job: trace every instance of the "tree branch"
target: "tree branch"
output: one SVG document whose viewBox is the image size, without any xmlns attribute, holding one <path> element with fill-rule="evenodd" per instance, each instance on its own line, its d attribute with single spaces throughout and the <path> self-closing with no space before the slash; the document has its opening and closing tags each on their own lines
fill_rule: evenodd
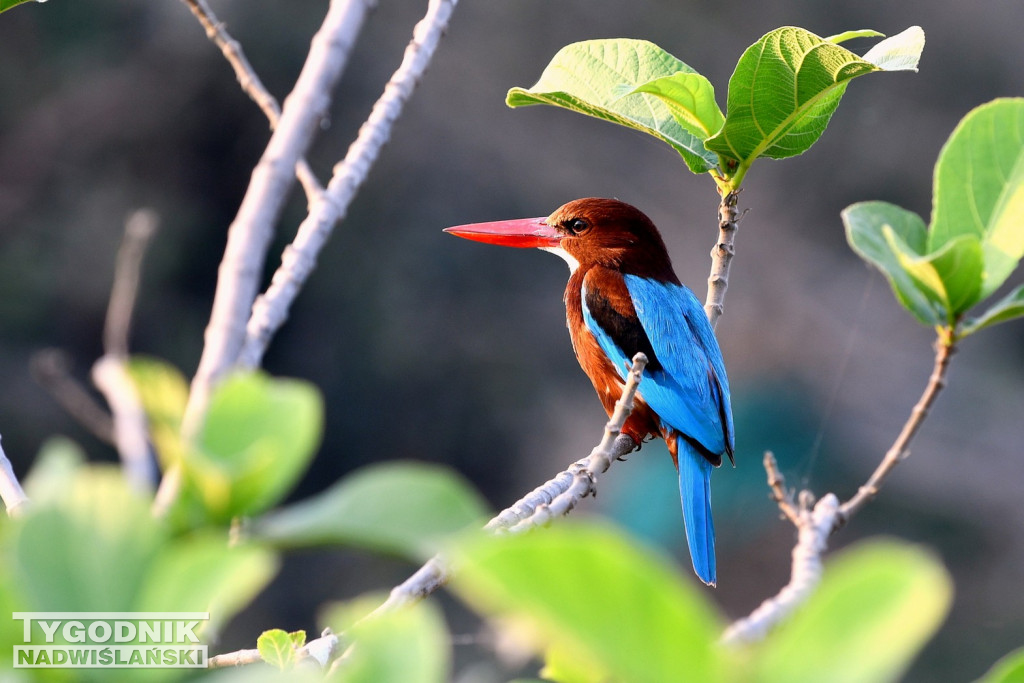
<svg viewBox="0 0 1024 683">
<path fill-rule="evenodd" d="M 945 386 L 948 369 L 955 347 L 953 343 L 941 338 L 936 341 L 935 348 L 936 354 L 932 373 L 925 389 L 897 438 L 867 482 L 858 489 L 857 493 L 841 505 L 838 521 L 840 526 L 850 519 L 866 502 L 876 496 L 881 486 L 896 466 L 909 455 L 909 445 L 927 416 L 938 395 Z"/>
<path fill-rule="evenodd" d="M 445 30 L 457 0 L 430 0 L 426 14 L 414 29 L 412 40 L 406 48 L 402 63 L 390 79 L 342 161 L 335 166 L 333 174 L 324 194 L 313 202 L 309 214 L 299 227 L 295 239 L 284 251 L 281 264 L 276 271 L 266 292 L 255 301 L 247 326 L 244 344 L 239 357 L 240 366 L 248 368 L 258 367 L 273 335 L 286 320 L 290 306 L 316 264 L 317 256 L 338 222 L 344 218 L 351 202 L 390 135 L 391 129 L 426 69 Z"/>
<path fill-rule="evenodd" d="M 236 363 L 245 335 L 245 325 L 256 295 L 272 231 L 292 183 L 296 163 L 305 153 L 320 122 L 328 113 L 333 88 L 339 78 L 368 8 L 369 0 L 332 0 L 324 21 L 311 43 L 309 54 L 293 90 L 286 100 L 279 121 L 261 158 L 254 171 L 236 217 L 229 229 L 227 243 L 219 271 L 211 318 L 205 333 L 203 353 L 192 385 L 183 423 L 185 437 L 195 433 L 204 415 L 213 384 Z"/>
<path fill-rule="evenodd" d="M 0 444 L 0 497 L 3 501 L 9 517 L 17 517 L 23 512 L 28 502 L 28 498 L 21 486 L 15 474 L 11 463 Z"/>
<path fill-rule="evenodd" d="M 268 119 L 273 130 L 277 125 L 281 114 L 278 102 L 268 91 L 247 59 L 241 46 L 228 32 L 210 8 L 205 0 L 182 0 L 203 27 L 207 36 L 220 50 L 234 71 L 241 88 L 257 105 Z M 295 173 L 305 192 L 310 206 L 323 189 L 305 158 L 301 156 L 296 164 Z"/>
<path fill-rule="evenodd" d="M 737 210 L 739 190 L 734 190 L 726 193 L 721 199 L 718 210 L 719 226 L 719 236 L 715 246 L 711 252 L 712 266 L 708 281 L 708 288 L 705 306 L 705 312 L 713 328 L 717 327 L 717 323 L 724 310 L 724 299 L 727 288 L 731 261 L 735 253 L 734 247 L 735 235 L 739 219 Z"/>
<path fill-rule="evenodd" d="M 30 358 L 30 370 L 35 381 L 48 391 L 57 403 L 82 426 L 103 442 L 114 446 L 114 430 L 112 417 L 70 373 L 70 360 L 66 352 L 53 348 L 38 351 Z"/>
<path fill-rule="evenodd" d="M 784 480 L 771 453 L 766 453 L 764 463 L 772 495 L 784 516 L 794 524 L 798 531 L 798 544 L 794 547 L 790 582 L 774 597 L 766 601 L 747 617 L 730 624 L 723 636 L 723 641 L 729 643 L 745 643 L 762 639 L 774 625 L 786 618 L 794 608 L 810 597 L 820 580 L 822 561 L 828 538 L 879 492 L 881 486 L 897 465 L 909 455 L 909 446 L 945 384 L 950 361 L 955 349 L 951 335 L 941 334 L 935 345 L 936 354 L 933 369 L 926 387 L 896 439 L 866 483 L 847 502 L 840 504 L 834 493 L 828 493 L 810 510 L 813 493 L 802 491 L 799 503 L 793 503 L 792 493 L 786 490 Z"/>
<path fill-rule="evenodd" d="M 790 582 L 775 596 L 765 601 L 746 618 L 736 621 L 727 628 L 722 637 L 723 642 L 730 644 L 748 643 L 763 639 L 770 629 L 785 618 L 811 595 L 820 581 L 822 570 L 822 557 L 827 545 L 827 540 L 835 526 L 839 506 L 838 499 L 830 492 L 812 509 L 802 509 L 796 522 L 798 532 L 798 541 L 792 552 L 792 570 Z"/>
</svg>

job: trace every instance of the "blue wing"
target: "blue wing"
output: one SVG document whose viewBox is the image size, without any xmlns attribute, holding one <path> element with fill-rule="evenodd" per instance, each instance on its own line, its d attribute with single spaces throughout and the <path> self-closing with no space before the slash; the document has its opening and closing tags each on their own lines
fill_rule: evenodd
<svg viewBox="0 0 1024 683">
<path fill-rule="evenodd" d="M 626 274 L 624 280 L 639 321 L 658 360 L 658 366 L 655 370 L 645 369 L 639 392 L 664 425 L 697 442 L 711 454 L 719 456 L 732 452 L 734 445 L 729 386 L 719 346 L 701 305 L 694 295 L 682 285 L 661 282 Z M 595 320 L 587 307 L 585 294 L 583 311 L 585 324 L 623 378 L 631 358 Z"/>
<path fill-rule="evenodd" d="M 639 393 L 665 426 L 681 435 L 675 441 L 681 498 L 687 541 L 695 572 L 706 584 L 716 584 L 715 538 L 712 515 L 710 489 L 711 463 L 698 449 L 697 444 L 712 456 L 731 455 L 734 447 L 733 428 L 728 381 L 717 341 L 700 303 L 688 289 L 680 285 L 659 282 L 626 274 L 624 280 L 641 327 L 658 362 L 645 369 Z M 597 321 L 587 305 L 587 293 L 582 292 L 584 323 L 623 378 L 629 358 L 626 353 Z"/>
</svg>

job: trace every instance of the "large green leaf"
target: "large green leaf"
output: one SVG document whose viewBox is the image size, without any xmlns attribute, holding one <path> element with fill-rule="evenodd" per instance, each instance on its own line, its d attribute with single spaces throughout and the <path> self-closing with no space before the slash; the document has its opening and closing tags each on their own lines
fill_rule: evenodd
<svg viewBox="0 0 1024 683">
<path fill-rule="evenodd" d="M 5 537 L 3 556 L 29 611 L 128 611 L 134 608 L 136 596 L 144 582 L 146 571 L 166 540 L 166 530 L 149 515 L 148 501 L 129 490 L 121 472 L 113 466 L 80 466 L 69 468 L 63 463 L 56 467 L 43 466 L 48 475 L 32 482 L 31 492 L 38 494 L 23 517 L 14 521 L 9 535 Z"/>
<path fill-rule="evenodd" d="M 509 90 L 506 101 L 510 107 L 538 104 L 548 104 L 606 120 L 647 133 L 665 142 L 678 151 L 691 171 L 697 173 L 705 172 L 719 164 L 716 155 L 705 148 L 702 136 L 695 134 L 692 126 L 684 126 L 660 97 L 638 90 L 639 86 L 680 73 L 695 73 L 693 69 L 656 45 L 647 41 L 628 39 L 607 39 L 573 43 L 561 49 L 552 59 L 535 85 L 528 89 L 516 87 Z M 717 108 L 713 101 L 705 99 L 714 91 L 703 87 L 689 90 L 698 99 L 693 108 L 695 121 L 706 121 L 711 107 Z"/>
<path fill-rule="evenodd" d="M 1024 98 L 996 100 L 976 108 L 961 121 L 942 150 L 935 169 L 934 207 L 928 250 L 933 251 L 961 235 L 972 235 L 981 241 L 984 256 L 985 270 L 981 291 L 982 298 L 987 297 L 1003 284 L 1024 256 Z"/>
<path fill-rule="evenodd" d="M 681 71 L 669 76 L 655 79 L 637 86 L 631 93 L 650 93 L 660 98 L 670 110 L 679 125 L 699 139 L 703 140 L 718 132 L 726 120 L 716 102 L 713 86 L 708 79 L 698 73 Z"/>
<path fill-rule="evenodd" d="M 256 514 L 276 503 L 289 491 L 306 469 L 320 441 L 323 417 L 322 402 L 318 391 L 309 383 L 297 380 L 271 378 L 261 373 L 239 373 L 223 380 L 213 393 L 203 425 L 194 445 L 188 452 L 184 465 L 187 502 L 193 493 L 200 499 L 209 520 L 226 521 L 234 517 Z"/>
<path fill-rule="evenodd" d="M 890 247 L 896 255 L 901 267 L 908 273 L 920 291 L 936 305 L 940 315 L 944 315 L 946 323 L 951 326 L 955 325 L 960 315 L 979 300 L 983 271 L 983 256 L 980 242 L 974 236 L 964 235 L 947 243 L 937 251 L 926 254 L 911 252 L 889 226 L 882 230 Z"/>
<path fill-rule="evenodd" d="M 706 146 L 737 166 L 739 175 L 758 157 L 783 158 L 803 153 L 819 139 L 851 79 L 874 71 L 915 69 L 924 41 L 924 35 L 919 27 L 913 27 L 876 46 L 872 59 L 862 58 L 838 44 L 797 27 L 784 27 L 770 32 L 745 51 L 741 57 L 730 80 L 725 124 L 717 134 L 706 141 Z M 910 54 L 911 60 L 892 58 Z M 841 34 L 832 40 L 850 37 Z"/>
<path fill-rule="evenodd" d="M 965 336 L 992 325 L 1018 318 L 1024 317 L 1024 284 L 1016 288 L 978 317 L 967 321 L 961 331 L 961 335 Z"/>
<path fill-rule="evenodd" d="M 872 201 L 851 205 L 841 212 L 849 244 L 859 256 L 879 268 L 889 281 L 897 298 L 923 325 L 935 326 L 945 321 L 945 313 L 937 309 L 935 301 L 922 291 L 903 265 L 899 254 L 893 250 L 892 244 L 902 242 L 916 254 L 924 249 L 928 237 L 924 222 L 918 215 L 886 202 Z"/>
<path fill-rule="evenodd" d="M 187 535 L 165 544 L 151 562 L 135 602 L 135 610 L 156 612 L 173 611 L 209 612 L 210 618 L 205 627 L 216 633 L 238 612 L 249 604 L 270 581 L 276 573 L 278 562 L 273 551 L 251 544 L 240 544 L 229 547 L 223 532 L 213 533 L 209 531 Z"/>
<path fill-rule="evenodd" d="M 827 680 L 834 683 L 897 681 L 915 656 L 944 620 L 952 600 L 953 588 L 951 578 L 934 554 L 898 541 L 869 541 L 836 555 L 828 562 L 821 585 L 811 599 L 761 645 L 752 658 L 757 670 L 754 680 L 766 682 L 809 683 Z"/>
<path fill-rule="evenodd" d="M 474 523 L 480 523 L 486 515 L 486 507 L 478 494 L 454 472 L 440 466 L 418 463 L 388 463 L 369 467 L 350 475 L 319 495 L 275 512 L 253 523 L 252 534 L 281 546 L 345 544 L 372 548 L 416 558 L 428 557 L 437 552 L 439 540 Z"/>
<path fill-rule="evenodd" d="M 24 3 L 29 2 L 33 0 L 0 0 L 0 12 L 2 12 Z M 47 0 L 34 0 L 39 2 L 44 2 Z"/>
<path fill-rule="evenodd" d="M 720 681 L 727 665 L 715 641 L 720 630 L 719 616 L 693 582 L 685 583 L 678 572 L 663 558 L 607 527 L 566 523 L 535 533 L 496 537 L 474 536 L 453 552 L 459 569 L 453 580 L 453 589 L 480 613 L 497 618 L 509 618 L 516 626 L 514 633 L 539 649 L 556 648 L 563 671 L 565 657 L 585 662 L 587 670 L 601 669 L 617 680 L 662 682 L 675 680 Z"/>
</svg>

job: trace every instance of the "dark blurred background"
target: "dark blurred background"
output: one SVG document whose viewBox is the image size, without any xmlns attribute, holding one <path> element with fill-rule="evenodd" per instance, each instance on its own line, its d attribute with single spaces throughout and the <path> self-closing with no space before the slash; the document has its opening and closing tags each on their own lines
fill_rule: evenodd
<svg viewBox="0 0 1024 683">
<path fill-rule="evenodd" d="M 322 450 L 295 497 L 311 495 L 361 465 L 401 457 L 449 463 L 499 508 L 590 450 L 599 438 L 605 415 L 571 353 L 561 303 L 566 266 L 545 254 L 484 247 L 441 234 L 448 224 L 544 214 L 576 196 L 614 196 L 643 208 L 663 231 L 679 275 L 703 300 L 718 199 L 710 178 L 692 176 L 671 149 L 646 136 L 552 108 L 507 109 L 503 99 L 508 87 L 532 85 L 556 50 L 575 40 L 631 36 L 653 41 L 711 78 L 724 108 L 727 80 L 742 50 L 772 28 L 793 23 L 823 35 L 870 27 L 891 35 L 918 23 L 928 35 L 920 73 L 874 74 L 853 83 L 822 140 L 801 158 L 756 163 L 741 196 L 743 219 L 719 336 L 730 372 L 737 429 L 737 468 L 724 467 L 714 478 L 720 576 L 713 598 L 729 618 L 745 614 L 787 581 L 793 531 L 769 503 L 761 463 L 763 450 L 774 450 L 791 484 L 850 497 L 894 439 L 931 373 L 933 335 L 897 306 L 884 279 L 864 265 L 846 245 L 839 212 L 855 200 L 883 199 L 929 216 L 934 159 L 961 116 L 992 97 L 1022 95 L 1024 5 L 1017 0 L 828 3 L 788 0 L 766 3 L 505 0 L 461 3 L 431 67 L 266 359 L 269 372 L 311 379 L 325 392 L 328 423 Z M 0 16 L 0 409 L 3 446 L 23 476 L 44 440 L 59 433 L 75 439 L 98 461 L 116 456 L 67 415 L 31 377 L 29 360 L 45 346 L 66 350 L 81 382 L 101 350 L 101 329 L 123 220 L 134 208 L 153 206 L 163 223 L 145 262 L 132 349 L 167 359 L 191 376 L 198 360 L 225 234 L 269 133 L 265 119 L 236 85 L 229 67 L 178 0 L 56 1 L 22 6 Z M 970 338 L 955 357 L 947 390 L 881 497 L 833 540 L 836 548 L 875 534 L 889 534 L 936 549 L 956 578 L 953 612 L 906 680 L 970 680 L 1024 640 L 1024 325 L 1016 322 Z M 317 605 L 400 582 L 414 567 L 353 552 L 307 552 L 290 555 L 276 584 L 227 633 L 222 647 L 250 647 L 264 627 L 314 629 Z M 381 0 L 365 26 L 310 162 L 325 181 L 388 79 L 427 3 Z M 220 0 L 212 3 L 276 97 L 286 96 L 326 8 L 326 0 Z M 690 581 L 673 469 L 661 443 L 652 443 L 602 480 L 601 496 L 579 512 L 603 513 L 674 554 Z M 485 651 L 457 647 L 462 680 L 489 680 Z M 305 212 L 297 192 L 283 217 L 269 269 Z M 846 45 L 863 54 L 873 41 L 854 41 Z"/>
</svg>

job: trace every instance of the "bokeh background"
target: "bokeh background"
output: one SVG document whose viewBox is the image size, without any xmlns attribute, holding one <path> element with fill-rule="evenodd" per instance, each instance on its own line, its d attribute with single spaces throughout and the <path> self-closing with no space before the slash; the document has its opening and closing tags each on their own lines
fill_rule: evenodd
<svg viewBox="0 0 1024 683">
<path fill-rule="evenodd" d="M 646 136 L 552 108 L 507 109 L 503 97 L 509 86 L 531 86 L 556 50 L 573 41 L 605 37 L 640 37 L 659 44 L 710 78 L 724 107 L 727 80 L 742 50 L 772 28 L 792 23 L 823 35 L 870 27 L 890 35 L 919 23 L 928 36 L 919 74 L 876 74 L 854 81 L 823 139 L 801 158 L 756 163 L 741 196 L 743 219 L 719 336 L 730 372 L 737 429 L 737 466 L 715 473 L 720 578 L 712 597 L 729 618 L 744 615 L 786 581 L 793 532 L 769 503 L 760 462 L 764 449 L 774 450 L 791 484 L 851 496 L 898 433 L 931 372 L 931 334 L 896 305 L 884 279 L 864 265 L 847 247 L 838 213 L 855 200 L 884 199 L 929 216 L 933 165 L 943 143 L 964 113 L 997 96 L 1022 95 L 1024 5 L 1017 0 L 808 2 L 466 0 L 459 7 L 426 77 L 265 360 L 268 371 L 313 380 L 327 398 L 327 431 L 317 460 L 294 497 L 310 495 L 365 464 L 404 457 L 446 463 L 474 483 L 497 509 L 590 450 L 600 436 L 604 415 L 569 346 L 561 300 L 566 267 L 546 254 L 473 245 L 440 233 L 448 224 L 544 214 L 576 196 L 614 196 L 643 208 L 661 228 L 680 276 L 703 298 L 718 199 L 710 179 L 691 175 L 671 149 Z M 132 340 L 133 350 L 165 358 L 190 375 L 197 364 L 225 235 L 268 134 L 266 121 L 236 85 L 229 67 L 178 0 L 55 0 L 22 6 L 0 16 L 0 386 L 0 432 L 7 452 L 23 475 L 46 439 L 61 433 L 81 443 L 95 460 L 113 460 L 114 452 L 67 415 L 32 377 L 30 359 L 47 346 L 67 352 L 74 377 L 87 384 L 89 366 L 101 354 L 101 334 L 115 254 L 128 212 L 147 205 L 160 213 L 161 229 L 146 259 Z M 833 540 L 836 548 L 875 534 L 893 535 L 934 548 L 953 573 L 957 592 L 952 614 L 906 678 L 911 681 L 970 680 L 1024 640 L 1024 327 L 1016 322 L 970 338 L 955 357 L 947 390 L 881 497 Z M 225 634 L 223 648 L 249 647 L 263 628 L 313 629 L 318 604 L 399 583 L 414 567 L 355 552 L 311 551 L 290 555 L 278 580 Z M 326 126 L 309 157 L 325 180 L 394 69 L 426 2 L 381 0 L 361 34 Z M 652 442 L 602 480 L 601 496 L 579 512 L 606 515 L 665 549 L 690 577 L 672 467 L 662 445 Z M 286 96 L 327 6 L 326 0 L 215 0 L 212 4 L 276 96 Z M 482 647 L 456 646 L 462 680 L 504 680 Z M 304 202 L 297 192 L 283 217 L 269 269 L 303 216 Z M 456 632 L 466 623 L 453 605 Z M 862 53 L 870 41 L 847 44 Z"/>
</svg>

